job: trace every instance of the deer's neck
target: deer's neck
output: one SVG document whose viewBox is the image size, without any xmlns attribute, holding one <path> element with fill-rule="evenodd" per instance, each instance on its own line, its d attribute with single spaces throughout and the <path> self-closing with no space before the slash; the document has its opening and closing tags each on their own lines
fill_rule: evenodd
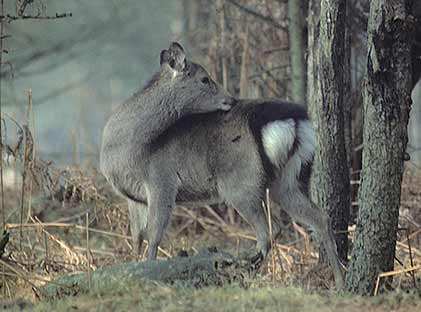
<svg viewBox="0 0 421 312">
<path fill-rule="evenodd" d="M 136 111 L 137 119 L 134 129 L 135 140 L 139 143 L 143 145 L 151 144 L 155 141 L 184 115 L 182 111 L 176 107 L 175 103 L 177 103 L 177 96 L 174 94 L 170 96 L 166 95 L 165 97 L 155 93 L 155 97 L 152 97 L 152 100 L 148 97 L 137 105 Z"/>
</svg>

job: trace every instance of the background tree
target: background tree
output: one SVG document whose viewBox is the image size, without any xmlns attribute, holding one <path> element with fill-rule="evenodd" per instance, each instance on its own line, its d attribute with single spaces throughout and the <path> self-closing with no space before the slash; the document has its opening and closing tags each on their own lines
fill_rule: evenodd
<svg viewBox="0 0 421 312">
<path fill-rule="evenodd" d="M 303 31 L 303 5 L 304 1 L 298 0 L 288 0 L 288 17 L 289 49 L 291 69 L 291 96 L 292 100 L 298 103 L 305 104 L 306 98 L 306 91 L 305 87 L 306 83 L 305 68 L 305 49 Z"/>
<path fill-rule="evenodd" d="M 351 262 L 347 278 L 347 289 L 352 292 L 362 294 L 372 294 L 378 273 L 393 270 L 399 212 L 403 163 L 407 142 L 407 126 L 411 101 L 411 36 L 413 25 L 413 20 L 409 14 L 410 4 L 409 0 L 388 1 L 384 0 L 373 0 L 370 4 L 370 11 L 368 27 L 368 44 L 366 78 L 363 91 L 364 99 L 364 140 L 362 178 L 359 195 L 359 212 L 355 236 L 355 245 L 353 249 Z"/>
<path fill-rule="evenodd" d="M 331 0 L 311 0 L 309 10 L 309 40 L 308 45 L 309 49 L 308 66 L 308 103 L 313 123 L 315 127 L 318 146 L 313 167 L 312 188 L 313 198 L 320 207 L 327 210 L 332 220 L 332 226 L 338 246 L 338 252 L 341 259 L 346 262 L 348 245 L 347 233 L 350 203 L 350 192 L 349 169 L 346 151 L 344 113 L 345 101 L 344 96 L 346 84 L 348 80 L 349 71 L 345 59 L 350 55 L 345 51 L 348 47 L 345 40 L 346 28 L 346 0 L 335 1 Z"/>
<path fill-rule="evenodd" d="M 419 81 L 421 73 L 421 27 L 415 27 L 414 41 L 413 41 L 411 57 L 412 61 L 412 83 L 414 88 L 413 93 L 413 102 L 411 110 L 411 116 L 409 124 L 409 139 L 407 151 L 411 156 L 411 160 L 415 162 L 419 166 L 421 166 L 421 84 Z M 421 25 L 421 1 L 413 1 L 412 15 L 416 18 L 418 25 Z"/>
</svg>

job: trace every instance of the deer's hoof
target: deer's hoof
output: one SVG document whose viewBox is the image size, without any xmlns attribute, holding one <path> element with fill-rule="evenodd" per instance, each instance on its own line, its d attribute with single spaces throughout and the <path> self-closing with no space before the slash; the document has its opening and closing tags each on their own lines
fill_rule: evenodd
<svg viewBox="0 0 421 312">
<path fill-rule="evenodd" d="M 241 259 L 242 266 L 246 268 L 250 271 L 255 271 L 260 268 L 265 258 L 262 252 L 258 250 L 257 254 L 256 252 L 250 253 L 252 252 L 246 252 L 242 253 L 239 257 L 239 259 Z"/>
<path fill-rule="evenodd" d="M 250 262 L 252 266 L 256 269 L 258 269 L 261 265 L 262 264 L 265 257 L 261 251 L 259 251 L 259 252 L 250 258 Z"/>
</svg>

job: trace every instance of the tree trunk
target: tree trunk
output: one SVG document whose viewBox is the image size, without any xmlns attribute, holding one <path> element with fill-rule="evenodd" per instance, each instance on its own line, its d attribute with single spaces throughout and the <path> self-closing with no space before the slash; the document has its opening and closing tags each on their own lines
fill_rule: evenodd
<svg viewBox="0 0 421 312">
<path fill-rule="evenodd" d="M 313 198 L 320 208 L 327 210 L 332 221 L 332 229 L 336 233 L 335 237 L 338 247 L 338 253 L 341 260 L 345 261 L 347 257 L 348 242 L 346 232 L 348 224 L 350 203 L 350 192 L 349 171 L 346 151 L 344 117 L 344 87 L 348 79 L 349 72 L 344 64 L 345 52 L 345 25 L 346 1 L 321 0 L 320 7 L 317 0 L 311 0 L 309 11 L 309 49 L 308 70 L 308 103 L 315 128 L 318 146 L 313 167 L 312 188 Z M 317 13 L 319 7 L 321 13 Z"/>
<path fill-rule="evenodd" d="M 370 6 L 370 11 L 368 29 L 368 48 L 366 81 L 363 89 L 364 103 L 364 141 L 362 175 L 362 181 L 359 194 L 359 211 L 350 268 L 347 277 L 347 291 L 364 295 L 372 294 L 374 289 L 378 273 L 393 270 L 398 221 L 404 156 L 407 143 L 407 130 L 408 116 L 411 103 L 410 93 L 411 89 L 411 60 L 410 56 L 411 34 L 413 26 L 413 20 L 409 15 L 409 0 L 372 0 Z M 389 279 L 387 285 L 391 284 Z"/>
<path fill-rule="evenodd" d="M 289 48 L 291 71 L 291 92 L 292 100 L 297 103 L 304 104 L 306 99 L 305 88 L 305 66 L 304 59 L 302 18 L 301 9 L 301 0 L 288 0 L 288 16 Z"/>
<path fill-rule="evenodd" d="M 189 40 L 187 41 L 190 41 L 190 37 L 192 33 L 196 30 L 197 25 L 198 11 L 198 7 L 199 1 L 184 0 L 182 1 L 183 19 L 184 19 L 183 24 L 183 33 Z"/>
</svg>

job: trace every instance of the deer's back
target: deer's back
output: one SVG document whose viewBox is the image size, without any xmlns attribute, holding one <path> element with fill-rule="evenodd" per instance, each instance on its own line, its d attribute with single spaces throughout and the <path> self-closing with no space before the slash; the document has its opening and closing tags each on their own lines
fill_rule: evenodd
<svg viewBox="0 0 421 312">
<path fill-rule="evenodd" d="M 307 115 L 304 109 L 296 105 L 277 101 L 242 101 L 230 112 L 219 112 L 188 116 L 181 119 L 145 149 L 130 148 L 131 154 L 126 157 L 129 161 L 125 167 L 114 169 L 115 180 L 113 184 L 124 195 L 140 201 L 146 201 L 144 189 L 145 184 L 153 184 L 148 175 L 150 171 L 159 172 L 163 179 L 168 179 L 177 184 L 178 190 L 177 201 L 182 203 L 197 202 L 206 202 L 210 203 L 224 201 L 222 194 L 226 194 L 228 190 L 240 189 L 239 193 L 246 192 L 248 187 L 259 185 L 263 187 L 271 182 L 279 169 L 270 158 L 262 140 L 264 127 L 273 122 L 292 119 L 301 120 L 307 120 Z"/>
</svg>

